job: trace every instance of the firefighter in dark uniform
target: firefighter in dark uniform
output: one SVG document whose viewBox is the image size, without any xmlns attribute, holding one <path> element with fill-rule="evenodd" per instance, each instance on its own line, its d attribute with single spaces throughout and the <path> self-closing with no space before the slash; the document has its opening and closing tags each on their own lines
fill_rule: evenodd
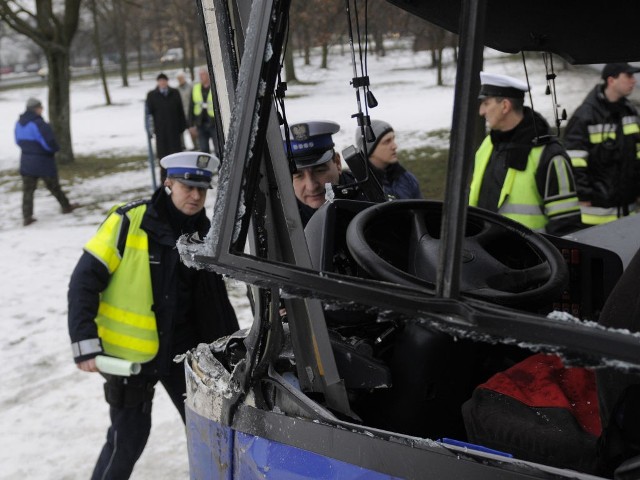
<svg viewBox="0 0 640 480">
<path fill-rule="evenodd" d="M 581 228 L 580 213 L 574 180 L 568 155 L 556 138 L 549 136 L 549 126 L 542 116 L 528 107 L 523 107 L 524 93 L 529 90 L 527 84 L 517 79 L 504 75 L 481 72 L 481 85 L 479 114 L 485 118 L 490 131 L 476 153 L 474 170 L 470 188 L 469 204 L 504 215 L 534 230 L 555 235 L 563 235 Z"/>
<path fill-rule="evenodd" d="M 186 390 L 183 366 L 173 361 L 174 357 L 204 342 L 210 342 L 239 329 L 222 277 L 214 273 L 189 268 L 180 262 L 176 241 L 183 234 L 198 233 L 202 239 L 211 228 L 204 209 L 206 195 L 219 162 L 215 156 L 199 152 L 184 152 L 170 155 L 160 160 L 168 175 L 163 185 L 150 199 L 115 207 L 88 242 L 71 278 L 69 288 L 69 328 L 74 359 L 79 369 L 96 373 L 96 355 L 104 355 L 142 364 L 140 374 L 126 377 L 106 374 L 105 395 L 110 408 L 111 426 L 93 473 L 93 479 L 128 479 L 147 441 L 151 426 L 151 410 L 155 384 L 161 382 L 184 421 L 185 417 L 184 395 Z"/>
<path fill-rule="evenodd" d="M 640 125 L 637 109 L 627 98 L 632 92 L 636 84 L 634 74 L 640 72 L 640 68 L 634 67 L 626 63 L 606 64 L 602 71 L 603 83 L 595 86 L 569 120 L 565 133 L 564 142 L 570 156 L 574 168 L 582 214 L 582 222 L 589 226 L 607 223 L 637 211 L 638 207 L 637 199 L 640 195 Z"/>
</svg>

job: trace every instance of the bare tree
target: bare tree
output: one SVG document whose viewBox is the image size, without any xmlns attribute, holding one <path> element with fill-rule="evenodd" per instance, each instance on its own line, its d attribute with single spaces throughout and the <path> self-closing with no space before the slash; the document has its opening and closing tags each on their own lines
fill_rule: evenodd
<svg viewBox="0 0 640 480">
<path fill-rule="evenodd" d="M 99 70 L 99 74 L 102 82 L 106 105 L 111 105 L 111 101 L 104 66 L 102 47 L 100 36 L 99 22 L 97 9 L 96 0 L 91 0 L 90 6 L 93 22 L 93 38 Z"/>
<path fill-rule="evenodd" d="M 60 8 L 54 9 L 53 0 L 35 0 L 35 11 L 31 11 L 24 7 L 14 0 L 0 0 L 0 18 L 11 28 L 17 32 L 26 36 L 36 43 L 42 49 L 47 60 L 49 73 L 47 79 L 49 91 L 48 106 L 51 123 L 61 148 L 57 155 L 57 159 L 62 163 L 69 163 L 74 161 L 70 127 L 70 106 L 69 102 L 70 88 L 70 47 L 78 26 L 81 0 L 63 0 Z"/>
<path fill-rule="evenodd" d="M 127 21 L 129 10 L 128 6 L 124 0 L 112 0 L 112 23 L 114 36 L 116 40 L 119 57 L 120 72 L 122 81 L 122 87 L 129 87 L 128 76 L 128 59 L 127 54 L 128 34 Z"/>
</svg>

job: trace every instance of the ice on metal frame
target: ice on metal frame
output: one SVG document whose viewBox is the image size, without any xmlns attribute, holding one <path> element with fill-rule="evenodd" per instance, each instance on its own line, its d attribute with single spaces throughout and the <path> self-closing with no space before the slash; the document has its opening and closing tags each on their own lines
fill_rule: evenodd
<svg viewBox="0 0 640 480">
<path fill-rule="evenodd" d="M 325 183 L 325 201 L 332 203 L 335 198 L 335 193 L 332 187 L 332 183 Z"/>
</svg>

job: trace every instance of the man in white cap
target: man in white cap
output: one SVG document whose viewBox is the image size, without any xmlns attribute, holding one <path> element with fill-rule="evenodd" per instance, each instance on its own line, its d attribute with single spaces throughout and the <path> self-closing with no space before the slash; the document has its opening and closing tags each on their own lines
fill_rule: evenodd
<svg viewBox="0 0 640 480">
<path fill-rule="evenodd" d="M 284 126 L 280 127 L 286 153 L 291 155 L 296 165 L 296 170 L 292 175 L 293 185 L 303 225 L 305 225 L 318 208 L 326 202 L 326 184 L 343 185 L 355 183 L 355 178 L 349 171 L 343 171 L 340 154 L 334 150 L 335 146 L 332 135 L 338 132 L 341 127 L 336 122 L 328 121 L 309 121 L 290 125 L 288 135 Z"/>
<path fill-rule="evenodd" d="M 180 152 L 163 158 L 160 163 L 167 171 L 167 178 L 152 198 L 114 207 L 93 237 L 85 244 L 83 253 L 71 277 L 68 294 L 68 317 L 73 356 L 78 369 L 88 372 L 97 372 L 96 355 L 106 355 L 142 364 L 141 372 L 128 378 L 104 373 L 106 400 L 110 408 L 111 426 L 93 472 L 93 479 L 125 479 L 129 477 L 150 433 L 152 400 L 156 383 L 161 382 L 181 416 L 185 420 L 184 395 L 186 390 L 183 366 L 172 361 L 174 357 L 204 342 L 209 343 L 238 329 L 235 313 L 228 299 L 223 279 L 211 271 L 190 269 L 180 262 L 176 241 L 183 234 L 198 233 L 202 238 L 209 232 L 210 224 L 204 209 L 204 201 L 219 162 L 215 156 L 199 152 Z"/>
<path fill-rule="evenodd" d="M 604 66 L 601 74 L 602 82 L 594 87 L 571 117 L 565 130 L 564 142 L 572 161 L 574 169 L 581 209 L 583 223 L 589 226 L 603 224 L 638 211 L 638 199 L 640 195 L 640 126 L 637 109 L 627 98 L 632 92 L 636 84 L 635 73 L 640 72 L 640 68 L 632 66 L 627 63 L 611 63 Z"/>
<path fill-rule="evenodd" d="M 378 179 L 386 195 L 394 199 L 422 199 L 419 182 L 416 177 L 398 162 L 396 135 L 392 126 L 387 122 L 380 120 L 371 120 L 371 129 L 375 137 L 373 140 L 366 142 L 366 153 L 371 169 Z M 363 138 L 360 127 L 356 131 L 356 147 L 365 155 Z"/>
<path fill-rule="evenodd" d="M 549 125 L 543 117 L 524 105 L 524 95 L 528 88 L 527 84 L 517 79 L 504 75 L 481 72 L 481 85 L 479 114 L 484 117 L 490 132 L 476 153 L 474 169 L 470 190 L 469 204 L 499 213 L 523 224 L 531 229 L 556 235 L 563 235 L 581 228 L 579 210 L 571 167 L 567 153 L 556 139 L 550 136 Z"/>
</svg>

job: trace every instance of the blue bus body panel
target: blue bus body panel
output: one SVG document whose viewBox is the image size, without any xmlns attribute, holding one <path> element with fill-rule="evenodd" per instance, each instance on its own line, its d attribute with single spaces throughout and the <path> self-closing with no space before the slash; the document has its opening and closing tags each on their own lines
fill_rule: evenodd
<svg viewBox="0 0 640 480">
<path fill-rule="evenodd" d="M 281 443 L 256 436 L 234 431 L 228 427 L 224 427 L 212 420 L 199 415 L 186 407 L 188 449 L 191 480 L 246 480 L 257 479 L 290 480 L 312 479 L 325 480 L 400 480 L 396 477 L 387 475 Z"/>
<path fill-rule="evenodd" d="M 187 406 L 186 411 L 186 425 L 190 475 L 191 480 L 231 480 L 233 472 L 233 443 L 234 439 L 232 429 L 223 426 L 196 413 Z"/>
<path fill-rule="evenodd" d="M 248 435 L 240 432 L 235 432 L 234 463 L 234 479 L 238 480 L 251 479 L 294 480 L 310 479 L 329 480 L 394 480 L 399 478 L 380 473 L 304 450 L 260 437 Z"/>
</svg>

